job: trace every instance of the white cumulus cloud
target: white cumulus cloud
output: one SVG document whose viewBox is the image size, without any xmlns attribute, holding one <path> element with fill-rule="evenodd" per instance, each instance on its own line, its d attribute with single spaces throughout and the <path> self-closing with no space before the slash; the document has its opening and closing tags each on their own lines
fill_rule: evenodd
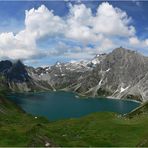
<svg viewBox="0 0 148 148">
<path fill-rule="evenodd" d="M 33 8 L 25 11 L 25 21 L 24 19 L 25 29 L 21 30 L 16 34 L 12 32 L 6 32 L 0 34 L 0 58 L 19 59 L 29 59 L 43 55 L 51 56 L 62 54 L 69 57 L 76 56 L 84 55 L 89 56 L 98 52 L 107 51 L 123 44 L 129 45 L 129 47 L 134 47 L 138 45 L 138 47 L 148 47 L 148 39 L 140 40 L 136 35 L 136 30 L 132 23 L 132 18 L 128 16 L 126 12 L 120 9 L 113 6 L 107 2 L 102 2 L 98 7 L 96 12 L 97 13 L 93 14 L 91 9 L 87 7 L 83 4 L 76 4 L 74 5 L 70 4 L 68 13 L 66 16 L 62 17 L 55 15 L 53 10 L 49 10 L 46 6 L 42 5 L 38 9 Z M 62 41 L 55 46 L 55 44 L 52 45 L 55 47 L 50 47 L 46 52 L 38 47 L 38 41 L 44 38 L 53 38 L 57 36 L 61 39 L 79 41 L 82 45 L 82 47 L 75 47 L 71 48 L 67 43 L 62 43 Z M 88 47 L 86 46 L 91 43 L 95 47 Z M 125 42 L 119 40 L 120 37 L 124 38 Z M 54 49 L 53 52 L 49 50 Z"/>
</svg>

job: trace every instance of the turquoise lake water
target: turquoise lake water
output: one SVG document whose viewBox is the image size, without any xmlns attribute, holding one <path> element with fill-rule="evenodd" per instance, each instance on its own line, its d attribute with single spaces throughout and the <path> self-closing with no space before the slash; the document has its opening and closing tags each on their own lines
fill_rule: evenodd
<svg viewBox="0 0 148 148">
<path fill-rule="evenodd" d="M 28 113 L 30 113 L 36 116 L 42 116 L 46 117 L 50 120 L 64 119 L 69 118 L 80 117 L 95 112 L 115 112 L 120 114 L 124 114 L 129 112 L 140 105 L 139 103 L 133 101 L 125 100 L 121 100 L 102 98 L 81 98 L 76 95 L 76 94 L 69 92 L 43 92 L 41 93 L 27 93 L 15 94 L 13 93 L 8 95 L 8 98 L 13 101 L 17 104 L 24 110 Z"/>
</svg>

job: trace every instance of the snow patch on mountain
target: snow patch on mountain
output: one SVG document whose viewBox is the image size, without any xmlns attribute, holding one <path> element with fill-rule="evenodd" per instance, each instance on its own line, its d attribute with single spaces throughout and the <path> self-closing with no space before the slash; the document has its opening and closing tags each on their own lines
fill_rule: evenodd
<svg viewBox="0 0 148 148">
<path fill-rule="evenodd" d="M 130 87 L 128 86 L 125 88 L 121 87 L 120 92 L 121 93 L 128 89 Z"/>
</svg>

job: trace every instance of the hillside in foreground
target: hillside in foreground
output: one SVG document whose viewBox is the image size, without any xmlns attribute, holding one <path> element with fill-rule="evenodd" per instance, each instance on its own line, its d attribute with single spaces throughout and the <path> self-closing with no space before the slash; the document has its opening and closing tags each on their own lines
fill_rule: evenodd
<svg viewBox="0 0 148 148">
<path fill-rule="evenodd" d="M 114 113 L 105 112 L 99 113 L 94 113 L 90 115 L 81 118 L 56 121 L 54 122 L 50 122 L 42 117 L 36 117 L 27 114 L 22 111 L 14 104 L 1 96 L 0 99 L 0 146 L 60 146 L 148 146 L 148 125 L 147 127 L 148 119 L 148 115 L 144 114 L 140 116 L 136 116 L 132 119 L 120 117 L 120 116 Z"/>
</svg>

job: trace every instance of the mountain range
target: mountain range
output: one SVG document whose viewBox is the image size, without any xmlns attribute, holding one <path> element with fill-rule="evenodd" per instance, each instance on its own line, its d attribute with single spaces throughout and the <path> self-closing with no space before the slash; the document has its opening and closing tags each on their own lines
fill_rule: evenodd
<svg viewBox="0 0 148 148">
<path fill-rule="evenodd" d="M 135 51 L 126 49 L 121 47 L 115 49 L 111 52 L 107 54 L 101 54 L 97 55 L 91 60 L 85 60 L 73 62 L 63 63 L 58 62 L 52 66 L 46 67 L 41 67 L 35 68 L 24 65 L 19 59 L 16 63 L 8 60 L 2 61 L 0 63 L 0 67 L 1 85 L 11 91 L 20 92 L 27 92 L 34 91 L 32 92 L 41 91 L 46 91 L 51 90 L 55 91 L 59 90 L 68 91 L 72 91 L 84 96 L 93 96 L 91 97 L 102 96 L 111 98 L 124 99 L 122 98 L 128 99 L 132 99 L 144 102 L 148 100 L 148 57 L 145 56 Z"/>
</svg>

